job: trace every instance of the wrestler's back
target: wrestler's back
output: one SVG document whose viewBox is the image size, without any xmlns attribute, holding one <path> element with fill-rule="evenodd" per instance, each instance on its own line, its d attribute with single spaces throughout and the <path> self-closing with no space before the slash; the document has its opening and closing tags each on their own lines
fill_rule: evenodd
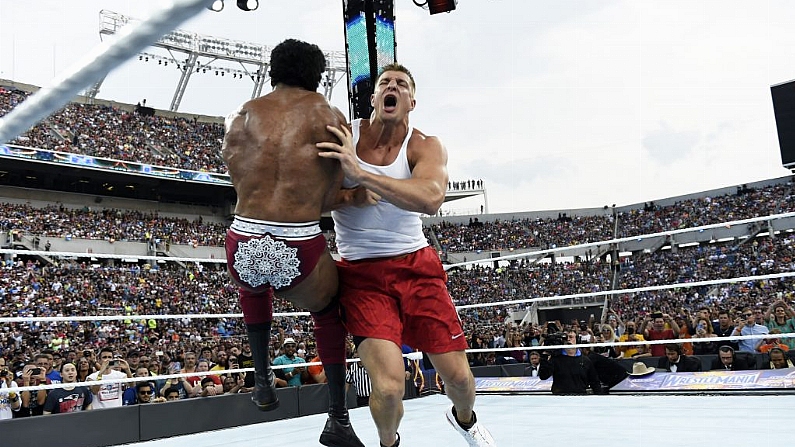
<svg viewBox="0 0 795 447">
<path fill-rule="evenodd" d="M 320 219 L 323 203 L 336 193 L 342 183 L 342 172 L 337 161 L 319 157 L 315 143 L 336 139 L 327 129 L 326 125 L 338 126 L 345 124 L 345 117 L 320 94 L 297 88 L 279 88 L 264 96 L 245 103 L 228 122 L 222 153 L 238 196 L 235 214 L 245 217 L 278 222 L 306 222 Z"/>
</svg>

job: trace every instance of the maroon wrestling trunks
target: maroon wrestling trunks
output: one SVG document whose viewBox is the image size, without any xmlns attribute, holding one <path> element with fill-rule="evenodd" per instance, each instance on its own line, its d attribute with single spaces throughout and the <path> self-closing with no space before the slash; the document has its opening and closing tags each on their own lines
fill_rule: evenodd
<svg viewBox="0 0 795 447">
<path fill-rule="evenodd" d="M 228 269 L 237 286 L 253 291 L 261 291 L 271 287 L 277 290 L 287 290 L 295 286 L 311 273 L 326 248 L 326 240 L 320 231 L 319 222 L 297 223 L 280 223 L 263 221 L 236 216 L 228 232 L 225 243 Z"/>
</svg>

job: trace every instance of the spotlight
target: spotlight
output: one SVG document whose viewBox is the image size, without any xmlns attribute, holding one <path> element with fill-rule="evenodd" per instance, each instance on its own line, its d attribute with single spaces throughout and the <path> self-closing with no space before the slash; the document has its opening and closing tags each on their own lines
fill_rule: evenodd
<svg viewBox="0 0 795 447">
<path fill-rule="evenodd" d="M 429 9 L 431 15 L 445 12 L 449 12 L 456 9 L 457 0 L 428 0 L 427 5 Z"/>
<path fill-rule="evenodd" d="M 215 0 L 211 6 L 208 6 L 208 9 L 215 12 L 220 12 L 224 7 L 224 0 Z"/>
<path fill-rule="evenodd" d="M 237 4 L 238 8 L 244 11 L 252 11 L 257 9 L 259 5 L 259 1 L 257 0 L 237 0 Z"/>
</svg>

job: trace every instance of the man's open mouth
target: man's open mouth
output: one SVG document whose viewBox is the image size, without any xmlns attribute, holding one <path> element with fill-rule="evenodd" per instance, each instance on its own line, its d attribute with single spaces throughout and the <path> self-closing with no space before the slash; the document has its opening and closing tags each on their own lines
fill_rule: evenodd
<svg viewBox="0 0 795 447">
<path fill-rule="evenodd" d="M 392 95 L 386 95 L 384 99 L 384 106 L 387 107 L 395 107 L 397 104 L 397 97 Z"/>
</svg>

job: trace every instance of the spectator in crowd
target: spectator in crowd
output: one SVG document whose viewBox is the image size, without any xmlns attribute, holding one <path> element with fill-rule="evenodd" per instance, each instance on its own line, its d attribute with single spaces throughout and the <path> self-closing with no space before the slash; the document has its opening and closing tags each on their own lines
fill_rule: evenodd
<svg viewBox="0 0 795 447">
<path fill-rule="evenodd" d="M 590 359 L 577 348 L 558 348 L 553 346 L 549 351 L 549 356 L 541 361 L 540 371 L 538 376 L 542 381 L 552 377 L 552 393 L 560 395 L 587 394 L 588 388 L 595 394 L 603 394 L 598 374 Z M 577 333 L 573 330 L 565 333 L 568 344 L 578 344 Z"/>
<path fill-rule="evenodd" d="M 139 404 L 140 396 L 141 389 L 138 385 L 146 385 L 146 389 L 149 389 L 150 398 L 157 397 L 157 389 L 151 375 L 151 373 L 147 367 L 140 364 L 134 373 L 134 377 L 139 378 L 134 384 L 134 386 L 128 386 L 124 391 L 122 397 L 122 404 L 125 406 Z"/>
<path fill-rule="evenodd" d="M 219 350 L 216 354 L 217 361 L 210 369 L 210 371 L 224 371 L 230 369 L 229 360 L 228 356 L 225 350 Z"/>
<path fill-rule="evenodd" d="M 239 377 L 225 376 L 223 379 L 223 394 L 237 394 L 242 392 L 245 383 L 243 378 Z"/>
<path fill-rule="evenodd" d="M 596 338 L 596 343 L 615 343 L 619 342 L 619 337 L 616 336 L 613 326 L 609 324 L 600 324 L 599 334 Z M 620 353 L 615 346 L 606 346 L 602 347 L 594 347 L 593 352 L 599 355 L 610 358 L 619 358 Z"/>
<path fill-rule="evenodd" d="M 0 420 L 7 419 L 12 419 L 14 413 L 19 411 L 22 405 L 21 395 L 12 389 L 19 387 L 14 380 L 14 375 L 7 365 L 7 361 L 4 357 L 0 356 Z"/>
<path fill-rule="evenodd" d="M 137 398 L 135 404 L 147 404 L 151 403 L 164 402 L 166 399 L 155 395 L 155 388 L 153 384 L 149 381 L 145 381 L 136 385 L 133 389 Z"/>
<path fill-rule="evenodd" d="M 764 318 L 765 324 L 771 332 L 776 328 L 783 334 L 795 333 L 795 313 L 789 305 L 783 300 L 776 300 L 770 307 Z M 795 348 L 795 337 L 781 339 L 783 343 L 791 349 Z"/>
<path fill-rule="evenodd" d="M 768 328 L 756 322 L 756 316 L 752 308 L 747 307 L 743 309 L 742 314 L 743 318 L 736 321 L 736 326 L 733 335 L 753 335 L 768 334 L 769 332 Z M 738 341 L 739 349 L 740 351 L 749 352 L 756 352 L 756 346 L 759 340 L 751 339 L 743 339 Z"/>
<path fill-rule="evenodd" d="M 672 372 L 697 372 L 702 370 L 701 360 L 695 357 L 688 356 L 682 353 L 682 348 L 680 343 L 669 343 L 664 345 L 665 355 L 658 360 L 657 368 L 661 370 Z"/>
<path fill-rule="evenodd" d="M 667 314 L 660 312 L 654 312 L 644 322 L 644 327 L 643 334 L 645 340 L 653 341 L 660 340 L 672 340 L 677 338 L 679 333 L 679 328 L 675 321 Z M 661 357 L 665 355 L 665 347 L 661 344 L 654 344 L 649 346 L 651 356 L 656 357 Z"/>
<path fill-rule="evenodd" d="M 722 309 L 718 313 L 718 323 L 717 328 L 715 331 L 715 335 L 719 337 L 729 337 L 733 335 L 735 327 L 732 320 L 728 310 Z M 740 349 L 736 341 L 724 341 L 723 343 L 730 346 L 736 350 Z"/>
<path fill-rule="evenodd" d="M 163 396 L 167 401 L 176 401 L 182 399 L 181 395 L 181 391 L 176 387 L 168 387 L 164 389 Z"/>
<path fill-rule="evenodd" d="M 646 348 L 645 345 L 623 345 L 618 348 L 620 349 L 622 358 L 633 358 L 646 357 L 652 354 L 645 352 Z M 619 342 L 624 342 L 645 341 L 644 335 L 636 333 L 636 323 L 633 321 L 629 321 L 625 323 L 625 333 L 619 337 Z"/>
<path fill-rule="evenodd" d="M 679 339 L 689 339 L 693 337 L 695 333 L 695 327 L 691 325 L 691 324 L 687 317 L 686 313 L 680 313 L 674 316 L 674 320 L 679 328 Z M 682 353 L 686 355 L 693 355 L 693 344 L 689 342 L 681 342 L 682 349 Z M 684 312 L 687 312 L 683 309 L 680 309 Z"/>
<path fill-rule="evenodd" d="M 58 370 L 54 370 L 52 365 L 53 363 L 51 353 L 43 352 L 38 354 L 33 358 L 37 366 L 45 371 L 45 374 L 50 383 L 61 383 L 62 381 L 61 375 Z"/>
<path fill-rule="evenodd" d="M 140 355 L 139 351 L 133 349 L 127 352 L 126 358 L 126 362 L 129 369 L 134 372 L 137 369 L 140 362 Z"/>
<path fill-rule="evenodd" d="M 696 323 L 696 327 L 695 338 L 715 338 L 716 336 L 713 332 L 713 323 L 703 317 L 699 317 Z M 719 346 L 717 342 L 709 341 L 705 342 L 693 342 L 693 351 L 695 355 L 709 355 L 716 354 Z"/>
<path fill-rule="evenodd" d="M 101 364 L 99 371 L 93 373 L 87 377 L 87 381 L 96 381 L 122 379 L 130 378 L 132 375 L 126 361 L 114 355 L 113 349 L 105 347 L 100 350 L 99 355 Z M 90 389 L 94 396 L 92 400 L 94 408 L 110 408 L 123 406 L 123 391 L 121 382 L 116 382 L 97 385 L 92 385 Z"/>
<path fill-rule="evenodd" d="M 718 358 L 714 359 L 711 366 L 711 370 L 721 370 L 736 371 L 754 369 L 745 356 L 739 357 L 734 349 L 729 346 L 725 345 L 719 348 L 718 353 Z"/>
<path fill-rule="evenodd" d="M 57 388 L 49 391 L 46 398 L 43 409 L 43 414 L 52 414 L 78 412 L 92 409 L 92 392 L 85 386 L 68 385 L 76 382 L 77 374 L 77 370 L 75 365 L 71 363 L 64 363 L 60 372 L 63 380 L 62 383 L 67 385 L 62 388 Z"/>
<path fill-rule="evenodd" d="M 193 389 L 200 389 L 198 396 L 203 397 L 209 397 L 218 395 L 223 394 L 217 389 L 212 377 L 207 376 L 200 380 L 202 381 Z"/>
<path fill-rule="evenodd" d="M 78 371 L 77 382 L 86 382 L 91 374 L 95 373 L 96 371 L 92 363 L 89 359 L 85 357 L 81 357 L 76 363 L 77 369 Z"/>
<path fill-rule="evenodd" d="M 773 328 L 770 332 L 771 337 L 759 340 L 756 345 L 756 351 L 762 353 L 767 353 L 773 348 L 778 348 L 788 352 L 789 346 L 783 343 L 780 338 L 775 335 L 781 334 L 781 330 L 777 328 Z"/>
<path fill-rule="evenodd" d="M 13 417 L 22 417 L 39 416 L 43 414 L 43 408 L 47 395 L 47 390 L 33 390 L 31 391 L 24 391 L 20 392 L 22 402 L 20 410 Z M 43 369 L 38 367 L 32 363 L 25 364 L 21 372 L 21 387 L 36 386 L 49 383 L 46 377 Z"/>
<path fill-rule="evenodd" d="M 286 338 L 282 345 L 283 354 L 273 360 L 273 366 L 305 364 L 305 359 L 297 356 L 295 352 L 296 348 L 296 341 L 292 338 Z M 280 369 L 281 373 L 277 374 L 286 381 L 288 386 L 301 386 L 305 379 L 306 368 L 299 366 Z"/>
<path fill-rule="evenodd" d="M 529 364 L 524 371 L 524 375 L 532 377 L 538 377 L 540 367 L 541 359 L 541 353 L 536 350 L 529 352 Z"/>
<path fill-rule="evenodd" d="M 717 322 L 713 322 L 713 320 L 711 317 L 712 314 L 710 308 L 706 306 L 700 306 L 695 315 L 692 316 L 690 322 L 690 328 L 695 328 L 698 324 L 700 320 L 705 320 L 710 323 L 713 327 L 713 333 L 717 327 Z M 681 330 L 682 325 L 679 325 Z M 693 334 L 692 330 L 690 333 Z"/>
<path fill-rule="evenodd" d="M 184 399 L 194 395 L 194 387 L 188 382 L 184 376 L 180 377 L 174 377 L 166 379 L 159 393 L 168 399 L 167 391 L 174 389 L 179 393 L 178 399 Z M 169 372 L 172 375 L 180 374 L 180 369 L 177 365 L 173 365 Z"/>
<path fill-rule="evenodd" d="M 785 350 L 775 347 L 770 349 L 769 354 L 769 369 L 778 369 L 795 368 L 795 366 L 791 360 L 787 358 Z"/>
<path fill-rule="evenodd" d="M 209 379 L 213 384 L 214 389 L 210 395 L 219 395 L 223 393 L 223 386 L 222 381 L 219 375 L 200 375 L 198 376 L 191 376 L 187 377 L 188 382 L 193 386 L 195 395 L 201 393 L 204 397 L 205 393 L 205 384 L 204 386 L 205 379 Z M 196 364 L 196 372 L 208 372 L 210 361 L 201 357 Z"/>
<path fill-rule="evenodd" d="M 322 364 L 318 365 L 307 366 L 307 383 L 327 383 L 327 379 L 325 373 L 325 371 Z M 309 358 L 309 363 L 317 363 L 322 362 L 320 358 L 317 354 L 314 346 L 309 346 L 307 349 L 307 358 Z"/>
<path fill-rule="evenodd" d="M 186 351 L 183 356 L 184 364 L 180 371 L 181 374 L 186 374 L 195 373 L 197 370 L 197 356 L 195 352 L 191 351 Z M 196 385 L 195 383 L 191 383 L 192 387 Z"/>
</svg>

